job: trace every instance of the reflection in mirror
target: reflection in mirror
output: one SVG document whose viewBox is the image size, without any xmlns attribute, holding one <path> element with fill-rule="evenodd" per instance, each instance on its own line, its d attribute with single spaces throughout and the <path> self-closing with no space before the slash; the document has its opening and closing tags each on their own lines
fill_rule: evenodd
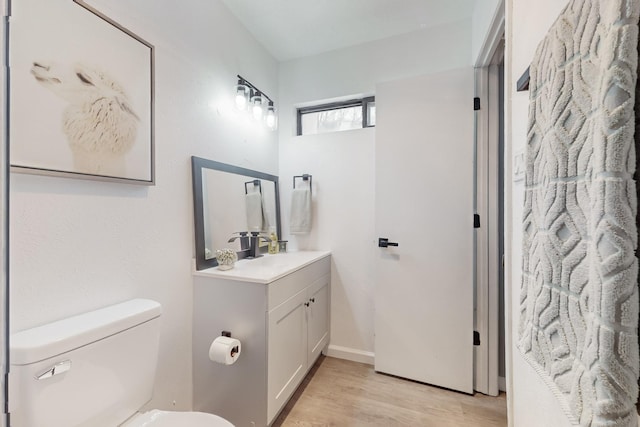
<svg viewBox="0 0 640 427">
<path fill-rule="evenodd" d="M 258 231 L 264 234 L 269 232 L 271 226 L 276 226 L 275 215 L 275 182 L 267 180 L 253 179 L 246 175 L 240 175 L 212 169 L 202 168 L 203 205 L 205 254 L 206 259 L 212 258 L 214 250 L 229 247 L 236 247 L 227 242 L 234 232 L 249 231 Z"/>
<path fill-rule="evenodd" d="M 266 235 L 273 228 L 280 237 L 280 212 L 277 176 L 192 156 L 192 166 L 196 255 L 196 270 L 218 266 L 214 250 L 225 248 L 234 248 L 238 253 L 238 258 L 246 257 L 248 246 L 248 239 L 238 238 L 229 243 L 230 238 L 237 236 L 239 232 L 256 231 Z M 260 248 L 261 253 L 266 251 L 266 245 Z"/>
</svg>

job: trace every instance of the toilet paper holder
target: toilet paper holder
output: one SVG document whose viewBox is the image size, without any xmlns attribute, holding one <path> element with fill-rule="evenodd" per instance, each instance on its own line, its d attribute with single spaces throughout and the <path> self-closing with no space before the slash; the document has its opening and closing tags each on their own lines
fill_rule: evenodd
<svg viewBox="0 0 640 427">
<path fill-rule="evenodd" d="M 231 338 L 231 336 L 232 336 L 230 331 L 223 330 L 220 335 L 226 337 Z M 235 354 L 239 352 L 239 350 L 237 346 L 236 346 L 232 348 L 231 352 L 231 356 L 235 356 Z"/>
</svg>

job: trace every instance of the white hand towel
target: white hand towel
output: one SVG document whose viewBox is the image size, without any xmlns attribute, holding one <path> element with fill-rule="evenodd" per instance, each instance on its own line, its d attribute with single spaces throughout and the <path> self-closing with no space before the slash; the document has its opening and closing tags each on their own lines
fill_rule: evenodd
<svg viewBox="0 0 640 427">
<path fill-rule="evenodd" d="M 263 220 L 262 197 L 259 192 L 255 192 L 246 194 L 245 199 L 246 205 L 247 227 L 248 231 L 262 231 L 263 227 Z"/>
<path fill-rule="evenodd" d="M 268 232 L 270 231 L 270 227 L 272 223 L 270 219 L 271 218 L 271 214 L 267 206 L 267 203 L 265 197 L 261 195 L 262 211 L 262 231 L 264 232 Z"/>
<path fill-rule="evenodd" d="M 309 188 L 295 188 L 292 193 L 291 213 L 290 218 L 290 234 L 306 234 L 310 232 L 312 223 L 311 192 Z"/>
</svg>

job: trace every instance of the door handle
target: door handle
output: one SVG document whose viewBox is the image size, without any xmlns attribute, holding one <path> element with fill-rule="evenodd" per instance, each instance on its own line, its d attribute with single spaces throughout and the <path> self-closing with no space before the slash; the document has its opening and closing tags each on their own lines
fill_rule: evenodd
<svg viewBox="0 0 640 427">
<path fill-rule="evenodd" d="M 399 247 L 398 246 L 400 245 L 396 242 L 389 242 L 389 239 L 387 238 L 379 238 L 378 245 L 379 247 L 384 248 L 391 246 Z"/>
</svg>

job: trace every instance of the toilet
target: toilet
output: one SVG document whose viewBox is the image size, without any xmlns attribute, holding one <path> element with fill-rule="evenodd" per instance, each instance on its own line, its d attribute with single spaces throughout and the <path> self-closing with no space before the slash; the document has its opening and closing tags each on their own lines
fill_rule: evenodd
<svg viewBox="0 0 640 427">
<path fill-rule="evenodd" d="M 151 400 L 158 356 L 161 307 L 159 303 L 144 299 L 135 299 L 16 333 L 10 339 L 9 411 L 12 425 L 18 427 L 200 427 L 234 427 L 230 422 L 216 415 L 198 412 L 182 412 L 151 410 L 141 413 L 140 409 Z"/>
</svg>

